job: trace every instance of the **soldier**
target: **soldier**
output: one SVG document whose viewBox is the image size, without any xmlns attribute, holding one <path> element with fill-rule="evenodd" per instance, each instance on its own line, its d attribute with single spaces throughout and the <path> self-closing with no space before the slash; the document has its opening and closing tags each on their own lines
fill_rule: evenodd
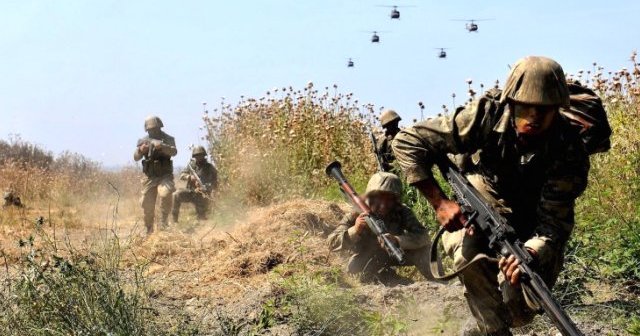
<svg viewBox="0 0 640 336">
<path fill-rule="evenodd" d="M 142 182 L 142 192 L 141 205 L 143 209 L 143 214 L 145 226 L 148 234 L 153 233 L 154 229 L 155 206 L 157 197 L 160 197 L 160 208 L 161 218 L 160 227 L 164 228 L 168 227 L 168 218 L 172 205 L 172 194 L 175 190 L 173 174 L 173 166 L 172 157 L 176 155 L 177 151 L 174 138 L 161 130 L 164 125 L 159 117 L 155 116 L 150 116 L 145 119 L 144 127 L 148 135 L 138 140 L 137 146 L 134 155 L 134 161 L 142 160 L 143 173 L 146 175 Z"/>
<path fill-rule="evenodd" d="M 217 186 L 217 170 L 212 164 L 208 162 L 206 157 L 207 153 L 203 146 L 195 146 L 192 151 L 192 158 L 185 169 L 181 172 L 180 179 L 187 181 L 187 186 L 176 191 L 173 196 L 174 204 L 172 215 L 174 223 L 178 221 L 181 204 L 185 202 L 190 202 L 194 204 L 196 211 L 199 220 L 205 220 L 209 205 L 210 196 L 212 192 Z"/>
<path fill-rule="evenodd" d="M 434 162 L 447 154 L 471 154 L 479 150 L 479 161 L 467 177 L 489 202 L 508 219 L 526 248 L 534 257 L 535 269 L 550 287 L 554 284 L 563 263 L 563 252 L 574 225 L 574 200 L 586 189 L 589 166 L 588 155 L 578 134 L 570 129 L 568 122 L 559 114 L 560 107 L 569 105 L 569 94 L 563 70 L 559 64 L 545 57 L 526 57 L 515 64 L 508 78 L 503 92 L 491 92 L 449 117 L 441 117 L 419 123 L 399 133 L 393 143 L 394 152 L 408 182 L 421 191 L 436 211 L 436 218 L 448 231 L 443 238 L 444 250 L 453 258 L 456 269 L 460 269 L 479 253 L 492 254 L 483 238 L 473 234 L 473 229 L 462 230 L 465 220 L 458 204 L 446 197 L 435 181 L 430 170 Z M 535 315 L 519 286 L 520 272 L 513 257 L 501 258 L 499 264 L 484 260 L 474 263 L 460 274 L 460 279 L 465 287 L 465 296 L 476 322 L 468 326 L 463 335 L 511 335 L 510 329 L 530 323 Z"/>
<path fill-rule="evenodd" d="M 8 191 L 3 194 L 3 202 L 4 200 L 3 206 L 6 207 L 12 206 L 19 207 L 23 207 L 20 197 L 15 194 L 15 193 L 11 191 Z"/>
<path fill-rule="evenodd" d="M 374 214 L 383 220 L 391 237 L 405 253 L 405 265 L 414 265 L 428 279 L 433 279 L 429 267 L 429 254 L 430 242 L 428 231 L 418 220 L 410 208 L 400 202 L 402 187 L 401 181 L 396 175 L 385 172 L 378 172 L 372 176 L 368 183 L 364 197 Z M 369 229 L 362 214 L 352 212 L 345 215 L 340 224 L 328 237 L 329 248 L 334 251 L 349 250 L 353 253 L 349 260 L 347 267 L 347 272 L 353 274 L 363 274 L 365 279 L 375 278 L 379 271 L 397 265 L 397 261 L 389 256 L 384 246 Z"/>
<path fill-rule="evenodd" d="M 391 171 L 393 167 L 391 164 L 396 159 L 392 151 L 391 142 L 399 131 L 399 122 L 401 121 L 401 117 L 393 110 L 388 109 L 383 111 L 379 119 L 382 127 L 385 131 L 385 136 L 379 139 L 377 144 L 378 152 L 381 156 L 383 169 L 385 171 Z"/>
</svg>

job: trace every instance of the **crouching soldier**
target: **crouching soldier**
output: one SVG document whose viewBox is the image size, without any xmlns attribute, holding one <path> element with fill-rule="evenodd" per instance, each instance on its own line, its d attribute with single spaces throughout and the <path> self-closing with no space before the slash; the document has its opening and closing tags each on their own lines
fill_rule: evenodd
<svg viewBox="0 0 640 336">
<path fill-rule="evenodd" d="M 368 184 L 364 197 L 373 214 L 384 221 L 390 237 L 405 253 L 405 265 L 411 265 L 416 266 L 420 273 L 427 279 L 433 279 L 429 267 L 429 256 L 430 242 L 428 231 L 418 220 L 410 208 L 400 202 L 400 198 L 402 191 L 402 185 L 400 180 L 396 175 L 385 172 L 379 172 L 372 176 Z M 353 253 L 348 261 L 347 272 L 353 274 L 362 274 L 364 279 L 373 279 L 381 271 L 388 270 L 390 266 L 398 266 L 398 262 L 388 254 L 383 245 L 370 230 L 366 224 L 364 214 L 352 212 L 345 215 L 340 224 L 328 237 L 329 248 L 334 251 L 349 250 Z"/>
<path fill-rule="evenodd" d="M 187 181 L 186 188 L 182 188 L 176 191 L 173 196 L 173 201 L 174 205 L 172 213 L 173 221 L 178 223 L 180 208 L 182 203 L 187 202 L 193 203 L 195 207 L 198 220 L 205 220 L 210 204 L 210 196 L 212 192 L 217 186 L 217 170 L 212 164 L 208 162 L 206 157 L 207 153 L 203 146 L 196 146 L 192 151 L 192 158 L 185 169 L 181 172 L 180 179 Z"/>
</svg>

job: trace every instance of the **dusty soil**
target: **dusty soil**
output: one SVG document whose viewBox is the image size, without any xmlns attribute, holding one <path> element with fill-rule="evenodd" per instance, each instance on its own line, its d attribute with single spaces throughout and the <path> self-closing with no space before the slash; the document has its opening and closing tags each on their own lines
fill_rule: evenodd
<svg viewBox="0 0 640 336">
<path fill-rule="evenodd" d="M 304 266 L 305 273 L 341 268 L 346 256 L 328 252 L 325 239 L 344 213 L 343 206 L 323 201 L 297 200 L 265 208 L 253 209 L 236 218 L 233 222 L 218 226 L 212 221 L 185 228 L 180 225 L 145 238 L 135 218 L 93 227 L 72 227 L 65 230 L 64 234 L 79 245 L 90 246 L 93 238 L 116 232 L 120 237 L 125 248 L 124 267 L 147 264 L 146 272 L 152 292 L 151 296 L 165 310 L 179 309 L 188 313 L 188 318 L 199 323 L 201 330 L 215 330 L 221 314 L 252 320 L 256 318 L 267 300 L 280 294 L 275 279 L 288 276 L 287 265 Z M 447 285 L 418 281 L 361 284 L 354 279 L 343 285 L 355 289 L 360 303 L 376 311 L 399 315 L 408 325 L 408 335 L 458 335 L 462 325 L 470 315 L 464 301 L 463 288 L 456 282 Z M 24 236 L 26 227 L 11 227 L 2 224 L 2 247 L 10 262 L 19 256 L 19 249 L 15 242 Z M 587 335 L 625 335 L 622 331 L 595 321 L 579 321 L 580 325 Z M 553 329 L 545 326 L 545 322 L 536 322 L 538 332 L 523 330 L 520 335 L 556 335 Z M 271 328 L 269 335 L 294 335 L 294 331 L 287 325 L 279 325 Z M 26 218 L 34 217 L 35 212 L 19 214 Z"/>
</svg>

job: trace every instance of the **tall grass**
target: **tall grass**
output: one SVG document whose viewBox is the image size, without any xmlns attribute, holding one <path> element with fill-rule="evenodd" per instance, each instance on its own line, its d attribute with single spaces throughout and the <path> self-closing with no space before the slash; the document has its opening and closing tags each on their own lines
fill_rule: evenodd
<svg viewBox="0 0 640 336">
<path fill-rule="evenodd" d="M 327 194 L 330 182 L 324 175 L 324 166 L 337 159 L 342 161 L 354 184 L 362 186 L 371 172 L 375 171 L 375 162 L 369 150 L 371 146 L 367 129 L 375 118 L 373 105 L 362 105 L 350 94 L 339 93 L 336 85 L 319 90 L 311 83 L 299 91 L 291 87 L 266 92 L 265 96 L 257 99 L 243 97 L 235 106 L 222 101 L 220 106 L 204 116 L 208 139 L 225 188 L 250 204 L 264 204 L 292 197 L 311 197 Z"/>
</svg>

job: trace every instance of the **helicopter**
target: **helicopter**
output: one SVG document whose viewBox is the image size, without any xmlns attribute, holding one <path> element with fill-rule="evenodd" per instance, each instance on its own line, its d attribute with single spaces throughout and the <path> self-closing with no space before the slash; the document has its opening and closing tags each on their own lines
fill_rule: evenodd
<svg viewBox="0 0 640 336">
<path fill-rule="evenodd" d="M 380 36 L 378 34 L 381 32 L 386 33 L 386 31 L 372 31 L 371 42 L 374 43 L 379 43 L 380 41 Z"/>
<path fill-rule="evenodd" d="M 399 8 L 416 7 L 414 6 L 406 6 L 388 5 L 382 5 L 377 7 L 383 7 L 392 8 L 391 12 L 390 13 L 390 18 L 393 19 L 400 19 L 400 11 L 397 9 Z"/>
<path fill-rule="evenodd" d="M 434 48 L 437 50 L 439 49 L 441 51 L 438 53 L 438 57 L 442 59 L 445 59 L 447 56 L 447 54 L 445 50 L 450 48 Z"/>
<path fill-rule="evenodd" d="M 475 22 L 484 21 L 489 21 L 494 19 L 464 19 L 462 20 L 452 20 L 455 21 L 463 21 L 467 22 L 465 25 L 465 29 L 466 29 L 470 32 L 478 32 L 479 28 L 478 24 Z"/>
<path fill-rule="evenodd" d="M 352 59 L 353 58 L 349 58 L 347 63 L 347 67 L 349 68 L 353 68 L 354 67 L 354 63 Z"/>
</svg>

